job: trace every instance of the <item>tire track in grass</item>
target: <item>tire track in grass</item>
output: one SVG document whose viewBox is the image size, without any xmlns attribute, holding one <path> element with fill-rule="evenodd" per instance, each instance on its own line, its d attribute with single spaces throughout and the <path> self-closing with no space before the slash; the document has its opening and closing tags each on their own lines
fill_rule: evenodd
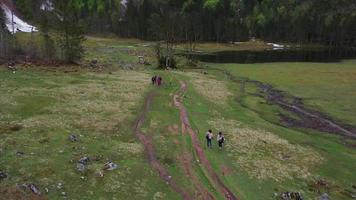
<svg viewBox="0 0 356 200">
<path fill-rule="evenodd" d="M 203 150 L 203 149 L 200 144 L 199 140 L 196 134 L 192 128 L 191 128 L 186 108 L 183 106 L 182 101 L 182 97 L 185 92 L 187 88 L 187 85 L 183 82 L 181 82 L 181 87 L 179 91 L 174 95 L 174 102 L 175 106 L 179 109 L 180 113 L 180 116 L 182 124 L 182 130 L 187 132 L 190 136 L 192 141 L 193 147 L 202 165 L 203 165 L 207 172 L 207 177 L 209 177 L 212 182 L 212 183 L 221 194 L 228 200 L 238 200 L 238 199 L 231 191 L 222 181 L 213 169 Z"/>
<path fill-rule="evenodd" d="M 204 185 L 199 179 L 195 173 L 192 165 L 194 158 L 194 156 L 190 153 L 192 152 L 187 151 L 186 146 L 186 141 L 182 146 L 183 150 L 182 154 L 180 158 L 180 161 L 183 167 L 184 171 L 186 175 L 190 180 L 192 182 L 195 189 L 195 199 L 208 200 L 215 200 L 214 196 L 206 189 Z M 188 134 L 185 131 L 184 127 L 182 125 L 182 132 L 181 130 L 182 135 Z"/>
<path fill-rule="evenodd" d="M 158 160 L 154 149 L 153 142 L 151 137 L 143 133 L 141 130 L 142 127 L 146 118 L 146 116 L 149 111 L 150 110 L 154 94 L 153 92 L 150 92 L 145 100 L 145 104 L 143 109 L 137 120 L 135 122 L 133 129 L 136 136 L 144 146 L 146 156 L 152 168 L 158 172 L 161 179 L 163 180 L 176 192 L 185 200 L 193 200 L 189 193 L 188 193 L 179 186 L 169 174 L 167 169 Z"/>
</svg>

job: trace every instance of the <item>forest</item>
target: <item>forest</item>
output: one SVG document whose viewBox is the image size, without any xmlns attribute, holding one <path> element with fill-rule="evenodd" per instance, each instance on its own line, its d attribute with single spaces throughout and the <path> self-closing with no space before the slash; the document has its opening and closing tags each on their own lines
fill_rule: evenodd
<svg viewBox="0 0 356 200">
<path fill-rule="evenodd" d="M 0 200 L 24 199 L 41 200 L 46 199 L 180 200 L 355 200 L 356 194 L 356 0 L 0 0 Z"/>
<path fill-rule="evenodd" d="M 37 24 L 41 24 L 41 28 L 45 32 L 47 28 L 44 24 L 44 20 L 50 21 L 52 28 L 55 28 L 54 17 L 65 13 L 70 13 L 68 21 L 83 27 L 87 33 L 96 34 L 104 34 L 111 33 L 123 37 L 132 37 L 150 40 L 157 40 L 164 39 L 170 35 L 178 42 L 190 40 L 223 42 L 234 41 L 244 41 L 252 37 L 273 41 L 279 41 L 319 43 L 335 46 L 356 44 L 356 1 L 352 0 L 231 0 L 109 0 L 54 0 L 52 3 L 64 6 L 56 6 L 57 11 L 50 13 L 40 9 L 42 4 L 48 0 L 14 0 L 15 4 L 25 18 Z"/>
</svg>

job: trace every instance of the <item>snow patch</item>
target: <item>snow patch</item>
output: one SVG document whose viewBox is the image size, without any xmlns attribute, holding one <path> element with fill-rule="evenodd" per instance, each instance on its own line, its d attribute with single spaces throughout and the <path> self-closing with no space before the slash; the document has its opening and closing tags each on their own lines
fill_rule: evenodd
<svg viewBox="0 0 356 200">
<path fill-rule="evenodd" d="M 267 45 L 269 45 L 273 47 L 273 50 L 280 50 L 285 48 L 285 45 L 282 45 L 274 43 L 267 43 Z"/>
<path fill-rule="evenodd" d="M 16 14 L 12 12 L 10 8 L 4 4 L 1 4 L 1 8 L 3 9 L 5 16 L 6 20 L 6 24 L 7 28 L 11 33 L 15 33 L 19 31 L 24 32 L 34 32 L 38 31 L 37 28 L 25 22 L 17 16 L 16 15 Z"/>
</svg>

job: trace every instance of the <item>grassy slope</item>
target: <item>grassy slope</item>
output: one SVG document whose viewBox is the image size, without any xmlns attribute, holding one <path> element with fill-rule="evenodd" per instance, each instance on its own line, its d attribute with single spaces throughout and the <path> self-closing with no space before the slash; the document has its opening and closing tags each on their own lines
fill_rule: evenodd
<svg viewBox="0 0 356 200">
<path fill-rule="evenodd" d="M 71 199 L 177 199 L 178 195 L 169 188 L 150 167 L 145 158 L 142 145 L 137 141 L 132 132 L 131 126 L 133 121 L 141 108 L 142 100 L 148 89 L 150 78 L 149 72 L 145 71 L 140 72 L 115 70 L 111 73 L 95 73 L 84 71 L 76 73 L 50 72 L 33 69 L 21 69 L 14 75 L 4 68 L 0 68 L 0 133 L 1 137 L 0 146 L 0 169 L 8 173 L 10 177 L 0 182 L 1 193 L 4 189 L 11 192 L 1 194 L 0 199 L 12 197 L 16 190 L 11 190 L 18 184 L 34 182 L 43 192 L 46 187 L 50 190 L 47 195 L 51 199 L 58 199 L 64 191 L 67 197 Z M 76 161 L 83 156 L 88 156 L 99 159 L 91 162 L 86 173 L 79 173 L 76 169 Z M 120 168 L 111 172 L 106 172 L 102 179 L 95 175 L 109 159 L 118 164 Z M 123 48 L 132 45 L 129 41 L 123 41 L 113 44 L 118 52 L 122 49 L 124 61 L 135 60 L 137 56 L 126 53 Z M 24 128 L 16 132 L 8 130 L 8 124 L 21 124 Z M 72 133 L 80 135 L 79 142 L 70 142 L 68 136 Z M 98 41 L 93 39 L 88 41 L 87 48 L 93 47 Z M 55 188 L 58 183 L 63 183 L 64 189 Z M 23 156 L 17 156 L 15 152 L 24 152 Z M 116 59 L 116 55 L 111 54 L 112 58 Z M 86 59 L 92 59 L 87 55 Z"/>
<path fill-rule="evenodd" d="M 323 161 L 315 166 L 311 166 L 309 170 L 312 175 L 301 179 L 300 174 L 295 175 L 291 172 L 292 178 L 290 179 L 286 178 L 275 182 L 274 177 L 279 173 L 283 173 L 283 163 L 280 167 L 271 170 L 272 173 L 267 178 L 257 179 L 247 175 L 249 170 L 259 170 L 258 167 L 247 170 L 239 166 L 240 162 L 235 156 L 246 156 L 244 155 L 231 155 L 230 149 L 220 152 L 219 150 L 207 151 L 211 161 L 214 163 L 217 171 L 221 171 L 221 167 L 225 165 L 231 167 L 233 172 L 230 176 L 225 176 L 225 179 L 234 190 L 244 199 L 272 199 L 274 192 L 289 191 L 301 191 L 307 199 L 319 196 L 319 194 L 309 191 L 307 184 L 311 183 L 314 179 L 322 178 L 329 182 L 331 186 L 329 193 L 334 199 L 350 199 L 343 192 L 344 188 L 350 190 L 352 184 L 355 184 L 355 174 L 353 173 L 356 162 L 356 151 L 342 145 L 337 137 L 327 135 L 313 134 L 307 134 L 300 131 L 296 131 L 277 126 L 266 121 L 254 112 L 242 107 L 231 97 L 230 103 L 222 107 L 208 101 L 191 88 L 188 93 L 185 101 L 190 113 L 191 120 L 202 136 L 202 144 L 205 143 L 203 133 L 212 126 L 206 122 L 218 118 L 233 119 L 245 126 L 253 127 L 253 129 L 259 129 L 268 131 L 284 139 L 287 139 L 291 145 L 297 145 L 301 148 L 311 149 L 319 154 Z M 218 73 L 216 77 L 225 82 L 235 94 L 239 94 L 236 88 L 240 87 L 233 84 L 222 75 Z M 263 159 L 268 156 L 268 151 L 274 152 L 274 148 L 268 149 L 261 147 L 264 152 L 260 158 L 256 157 L 255 159 Z M 270 108 L 265 112 L 273 112 L 274 110 Z M 289 152 L 297 156 L 298 152 Z M 299 163 L 303 165 L 309 165 L 309 163 Z M 213 74 L 218 72 L 212 71 L 208 72 Z"/>
<path fill-rule="evenodd" d="M 356 110 L 356 95 L 355 91 L 356 83 L 356 69 L 355 67 L 356 61 L 346 61 L 341 63 L 278 63 L 256 64 L 236 65 L 238 64 L 216 65 L 222 68 L 227 69 L 237 76 L 240 77 L 246 77 L 255 80 L 257 80 L 271 84 L 277 88 L 288 92 L 291 94 L 305 99 L 306 104 L 330 115 L 343 122 L 356 125 L 356 117 L 354 113 Z"/>
<path fill-rule="evenodd" d="M 186 176 L 178 160 L 182 151 L 192 151 L 189 137 L 169 128 L 175 125 L 180 126 L 178 111 L 172 104 L 173 94 L 179 87 L 178 79 L 187 81 L 189 87 L 183 102 L 188 109 L 191 123 L 201 137 L 202 146 L 205 145 L 204 133 L 209 128 L 222 123 L 227 135 L 227 146 L 223 151 L 205 149 L 206 153 L 222 180 L 242 199 L 273 199 L 273 192 L 292 191 L 301 191 L 307 200 L 320 195 L 309 191 L 307 184 L 319 177 L 326 179 L 332 187 L 328 192 L 333 199 L 349 199 L 344 193 L 344 189 L 352 190 L 351 186 L 356 178 L 353 172 L 356 164 L 356 150 L 345 147 L 336 136 L 288 129 L 273 124 L 278 108 L 261 103 L 262 99 L 249 96 L 241 96 L 239 90 L 240 86 L 233 83 L 222 74 L 213 70 L 208 70 L 209 76 L 204 76 L 198 72 L 192 77 L 190 73 L 144 72 L 129 72 L 115 71 L 119 67 L 128 64 L 141 68 L 136 63 L 138 54 L 147 53 L 152 60 L 152 52 L 140 41 L 93 38 L 89 37 L 86 43 L 87 51 L 85 62 L 96 59 L 102 64 L 112 67 L 113 74 L 83 72 L 76 74 L 55 73 L 32 70 L 21 70 L 15 76 L 0 68 L 0 115 L 0 125 L 5 128 L 7 123 L 19 123 L 27 125 L 22 131 L 2 134 L 0 144 L 1 153 L 0 168 L 9 172 L 11 177 L 0 183 L 1 188 L 12 187 L 17 183 L 34 182 L 42 188 L 48 186 L 50 190 L 48 197 L 55 200 L 62 194 L 55 186 L 60 182 L 64 183 L 64 190 L 71 199 L 114 199 L 175 199 L 179 197 L 166 185 L 150 167 L 145 159 L 142 147 L 134 137 L 130 126 L 138 112 L 143 97 L 149 86 L 145 81 L 150 79 L 147 73 L 162 74 L 167 85 L 157 91 L 143 131 L 153 137 L 158 157 L 181 186 L 192 192 L 193 184 Z M 354 124 L 355 120 L 352 111 L 354 105 L 353 96 L 349 98 L 346 94 L 352 94 L 354 71 L 353 62 L 339 64 L 319 64 L 287 63 L 248 65 L 217 65 L 229 70 L 238 76 L 269 82 L 280 88 L 302 97 L 313 97 L 306 102 L 311 106 L 319 108 L 340 119 Z M 301 150 L 291 156 L 298 158 L 304 155 L 311 156 L 302 149 L 308 149 L 323 158 L 322 162 L 315 165 L 303 162 L 299 164 L 291 161 L 292 165 L 282 163 L 272 155 L 284 152 L 291 153 L 292 149 Z M 75 171 L 75 161 L 82 155 L 98 156 L 103 154 L 103 159 L 92 163 L 86 175 Z M 103 179 L 95 178 L 95 171 L 99 170 L 108 158 L 121 165 L 116 171 L 106 173 Z M 199 179 L 216 197 L 220 198 L 208 181 L 198 164 L 193 162 L 194 173 Z M 294 165 L 312 174 L 306 178 L 301 178 L 299 173 L 286 168 Z M 68 134 L 72 132 L 83 135 L 78 143 L 68 142 Z M 288 145 L 274 146 L 274 140 L 289 141 Z M 235 98 L 241 99 L 243 104 L 256 109 L 256 113 L 238 103 Z M 262 170 L 265 163 L 271 168 L 264 175 Z M 260 138 L 252 137 L 255 131 L 259 137 L 267 139 L 266 145 Z M 240 135 L 247 131 L 251 131 L 251 138 Z M 16 156 L 16 151 L 26 152 L 22 157 Z M 286 173 L 280 178 L 280 169 L 286 169 Z M 217 83 L 218 88 L 205 83 L 207 82 Z M 246 92 L 252 92 L 257 88 L 249 87 Z M 263 135 L 276 136 L 270 140 Z M 259 165 L 252 167 L 257 161 L 263 161 Z M 234 122 L 224 125 L 225 120 Z M 340 110 L 344 105 L 349 110 Z M 196 80 L 201 81 L 198 88 Z M 225 93 L 231 94 L 223 98 Z M 330 74 L 336 71 L 338 75 Z M 222 171 L 228 172 L 225 176 Z M 244 147 L 245 143 L 251 145 Z M 260 156 L 252 159 L 254 155 Z"/>
</svg>

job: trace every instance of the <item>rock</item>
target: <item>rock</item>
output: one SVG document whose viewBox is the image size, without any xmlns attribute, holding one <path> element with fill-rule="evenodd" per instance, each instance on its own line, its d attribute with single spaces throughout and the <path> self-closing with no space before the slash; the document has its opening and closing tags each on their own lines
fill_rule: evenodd
<svg viewBox="0 0 356 200">
<path fill-rule="evenodd" d="M 324 193 L 320 198 L 320 200 L 329 200 L 329 195 L 326 193 Z"/>
<path fill-rule="evenodd" d="M 104 165 L 104 170 L 109 170 L 110 171 L 115 169 L 119 166 L 118 165 L 112 162 L 109 162 Z"/>
<path fill-rule="evenodd" d="M 3 172 L 4 171 L 0 171 L 0 181 L 8 177 L 7 173 Z"/>
<path fill-rule="evenodd" d="M 281 193 L 279 196 L 279 199 L 284 200 L 303 200 L 302 196 L 301 196 L 300 192 L 283 192 L 285 193 Z"/>
<path fill-rule="evenodd" d="M 62 183 L 58 183 L 57 186 L 58 189 L 62 189 L 63 188 L 63 184 Z"/>
<path fill-rule="evenodd" d="M 17 156 L 21 156 L 25 154 L 24 152 L 17 151 L 16 154 Z"/>
<path fill-rule="evenodd" d="M 78 137 L 76 135 L 72 134 L 71 133 L 69 137 L 70 141 L 75 142 L 79 141 L 78 140 Z"/>
<path fill-rule="evenodd" d="M 78 162 L 79 163 L 83 164 L 84 165 L 88 165 L 90 161 L 90 158 L 86 156 L 85 156 L 81 158 L 80 158 Z"/>
<path fill-rule="evenodd" d="M 101 171 L 96 171 L 95 174 L 96 177 L 104 177 L 104 173 Z"/>
<path fill-rule="evenodd" d="M 28 186 L 33 193 L 37 195 L 41 195 L 41 193 L 36 185 L 32 183 L 31 182 Z"/>
<path fill-rule="evenodd" d="M 84 164 L 80 163 L 77 163 L 76 167 L 78 171 L 83 172 L 84 172 L 86 168 Z"/>
</svg>

